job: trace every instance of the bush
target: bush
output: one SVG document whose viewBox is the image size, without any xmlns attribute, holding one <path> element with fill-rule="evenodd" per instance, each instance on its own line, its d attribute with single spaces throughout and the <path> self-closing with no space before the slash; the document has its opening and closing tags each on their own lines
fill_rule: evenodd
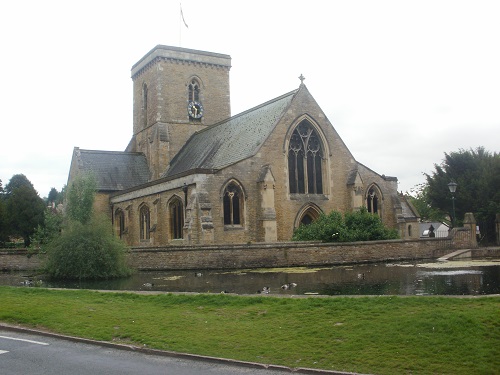
<svg viewBox="0 0 500 375">
<path fill-rule="evenodd" d="M 395 239 L 398 238 L 398 232 L 394 229 L 385 228 L 379 216 L 368 213 L 364 208 L 358 211 L 345 213 L 344 217 L 340 212 L 332 211 L 329 215 L 321 214 L 319 218 L 309 225 L 302 225 L 293 232 L 292 241 L 311 241 L 334 242 L 346 242 L 365 241 Z"/>
<path fill-rule="evenodd" d="M 126 247 L 120 239 L 113 236 L 111 225 L 105 218 L 93 215 L 89 222 L 84 224 L 78 221 L 72 221 L 59 237 L 50 242 L 47 246 L 46 272 L 53 278 L 76 279 L 102 279 L 129 276 L 131 272 L 126 265 Z"/>
</svg>

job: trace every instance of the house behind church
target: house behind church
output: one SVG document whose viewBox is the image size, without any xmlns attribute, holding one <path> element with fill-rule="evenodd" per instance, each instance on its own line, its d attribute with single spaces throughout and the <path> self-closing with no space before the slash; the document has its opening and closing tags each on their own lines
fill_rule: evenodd
<svg viewBox="0 0 500 375">
<path fill-rule="evenodd" d="M 133 133 L 129 144 L 124 152 L 74 149 L 69 175 L 68 186 L 77 175 L 90 172 L 96 176 L 98 185 L 96 207 L 111 217 L 116 234 L 131 246 L 203 245 L 211 244 L 288 241 L 297 227 L 315 220 L 320 214 L 335 210 L 344 212 L 366 207 L 372 214 L 380 216 L 385 225 L 398 229 L 403 238 L 419 238 L 418 219 L 416 212 L 397 191 L 397 178 L 384 176 L 357 162 L 307 88 L 302 79 L 299 88 L 237 115 L 231 117 L 229 77 L 231 58 L 227 55 L 167 46 L 157 45 L 132 67 L 133 93 Z"/>
</svg>

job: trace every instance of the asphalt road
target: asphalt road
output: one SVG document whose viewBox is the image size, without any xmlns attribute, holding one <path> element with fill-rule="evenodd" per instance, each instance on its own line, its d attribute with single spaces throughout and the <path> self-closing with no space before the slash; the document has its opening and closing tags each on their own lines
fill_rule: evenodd
<svg viewBox="0 0 500 375">
<path fill-rule="evenodd" d="M 138 374 L 142 375 L 173 374 L 177 375 L 238 374 L 276 375 L 290 373 L 290 370 L 270 369 L 244 366 L 217 360 L 213 361 L 197 360 L 173 356 L 155 355 L 80 342 L 37 334 L 0 329 L 0 374 L 5 375 L 59 375 L 97 375 L 116 375 Z"/>
</svg>

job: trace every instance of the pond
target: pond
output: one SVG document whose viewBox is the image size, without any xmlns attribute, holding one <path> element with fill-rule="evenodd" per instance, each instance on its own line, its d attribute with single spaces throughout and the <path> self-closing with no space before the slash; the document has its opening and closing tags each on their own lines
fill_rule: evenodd
<svg viewBox="0 0 500 375">
<path fill-rule="evenodd" d="M 145 271 L 138 272 L 130 278 L 101 281 L 50 281 L 42 275 L 30 275 L 25 272 L 0 273 L 0 285 L 23 286 L 39 286 L 54 288 L 179 292 L 252 294 L 263 293 L 273 295 L 475 295 L 500 294 L 500 260 L 493 260 L 436 262 L 404 262 L 363 264 L 314 268 L 309 267 L 235 270 Z"/>
</svg>

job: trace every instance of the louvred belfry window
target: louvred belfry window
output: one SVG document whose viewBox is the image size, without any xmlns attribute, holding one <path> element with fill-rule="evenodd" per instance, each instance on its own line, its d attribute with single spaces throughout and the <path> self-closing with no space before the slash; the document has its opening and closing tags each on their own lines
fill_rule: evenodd
<svg viewBox="0 0 500 375">
<path fill-rule="evenodd" d="M 323 194 L 323 178 L 322 174 L 323 156 L 321 141 L 316 131 L 308 121 L 304 120 L 297 127 L 293 132 L 290 139 L 288 153 L 289 187 L 291 194 Z"/>
<path fill-rule="evenodd" d="M 188 101 L 190 101 L 199 102 L 201 100 L 199 98 L 200 86 L 197 80 L 193 79 L 189 85 Z"/>
</svg>

